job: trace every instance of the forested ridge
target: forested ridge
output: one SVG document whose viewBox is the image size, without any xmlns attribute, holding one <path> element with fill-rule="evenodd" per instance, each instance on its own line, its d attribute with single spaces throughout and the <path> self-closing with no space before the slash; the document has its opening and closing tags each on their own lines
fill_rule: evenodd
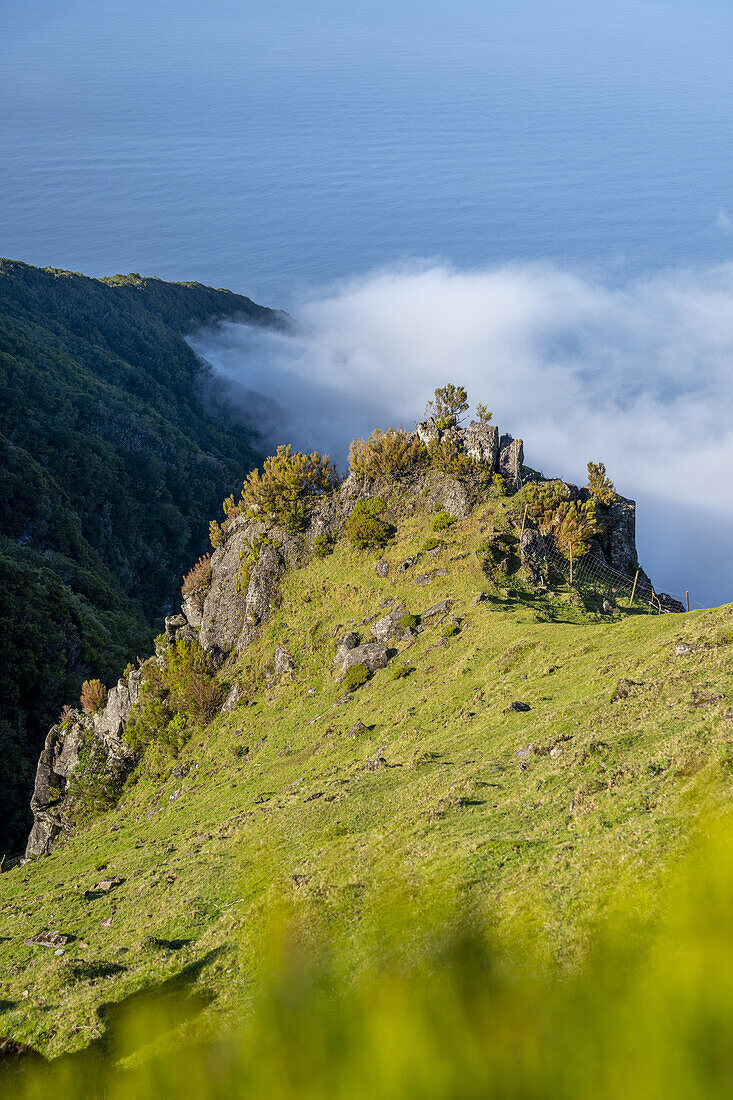
<svg viewBox="0 0 733 1100">
<path fill-rule="evenodd" d="M 128 660 L 149 650 L 156 626 L 175 598 L 182 572 L 205 548 L 209 518 L 258 459 L 255 441 L 247 431 L 206 408 L 201 399 L 202 364 L 183 338 L 187 332 L 218 317 L 238 317 L 256 325 L 278 323 L 283 315 L 256 305 L 247 298 L 194 283 L 173 284 L 134 275 L 97 279 L 55 269 L 39 269 L 16 261 L 0 260 L 0 633 L 3 640 L 0 685 L 0 853 L 21 846 L 29 817 L 27 803 L 32 774 L 45 733 L 64 703 L 77 701 L 81 681 L 90 675 L 114 681 Z"/>
</svg>

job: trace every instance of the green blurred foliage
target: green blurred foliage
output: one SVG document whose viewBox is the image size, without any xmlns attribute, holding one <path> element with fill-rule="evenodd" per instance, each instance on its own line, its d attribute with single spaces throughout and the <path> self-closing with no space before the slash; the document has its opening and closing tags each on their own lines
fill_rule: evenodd
<svg viewBox="0 0 733 1100">
<path fill-rule="evenodd" d="M 592 929 L 583 963 L 565 970 L 538 953 L 534 920 L 514 930 L 510 940 L 500 938 L 491 913 L 476 909 L 468 896 L 459 906 L 445 883 L 427 891 L 404 884 L 375 886 L 359 904 L 346 908 L 314 894 L 301 901 L 277 891 L 264 903 L 261 923 L 240 933 L 240 966 L 248 967 L 252 991 L 237 1035 L 156 1050 L 161 1038 L 170 1040 L 208 1001 L 186 972 L 107 1010 L 104 1042 L 8 1079 L 8 1094 L 30 1100 L 50 1095 L 135 1100 L 183 1095 L 202 1100 L 253 1097 L 348 1100 L 412 1100 L 493 1097 L 512 1100 L 653 1100 L 664 1097 L 716 1100 L 729 1093 L 733 1058 L 733 834 L 729 823 L 707 832 L 700 846 L 668 877 L 663 919 L 649 923 L 649 884 L 628 880 L 614 907 Z"/>
</svg>

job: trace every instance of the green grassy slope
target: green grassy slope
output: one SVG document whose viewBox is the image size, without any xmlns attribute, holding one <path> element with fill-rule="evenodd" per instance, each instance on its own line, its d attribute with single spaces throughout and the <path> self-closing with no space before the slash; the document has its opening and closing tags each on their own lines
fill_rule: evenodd
<svg viewBox="0 0 733 1100">
<path fill-rule="evenodd" d="M 201 553 L 207 541 L 208 520 L 222 499 L 257 460 L 251 434 L 204 410 L 199 394 L 202 366 L 183 338 L 195 326 L 221 316 L 238 316 L 257 324 L 279 323 L 282 315 L 255 305 L 247 298 L 195 284 L 171 284 L 129 275 L 100 280 L 0 259 L 0 630 L 5 644 L 0 670 L 0 853 L 17 850 L 28 827 L 28 789 L 42 739 L 64 703 L 76 703 L 82 679 L 91 675 L 111 678 L 129 658 L 149 650 L 154 625 L 174 598 L 183 568 Z"/>
<path fill-rule="evenodd" d="M 0 1030 L 54 1057 L 66 1051 L 105 1051 L 123 1065 L 164 1045 L 218 1034 L 249 1015 L 270 912 L 282 905 L 306 917 L 318 912 L 337 938 L 353 939 L 345 954 L 355 973 L 369 961 L 356 929 L 387 887 L 400 888 L 395 923 L 411 909 L 445 904 L 488 914 L 505 943 L 528 944 L 546 967 L 572 973 L 610 912 L 632 897 L 635 918 L 643 926 L 657 921 L 669 903 L 663 886 L 687 846 L 692 817 L 703 799 L 712 811 L 730 798 L 733 724 L 733 606 L 687 615 L 602 617 L 586 611 L 567 590 L 539 595 L 487 578 L 475 553 L 491 520 L 488 505 L 445 531 L 446 547 L 436 558 L 421 551 L 430 520 L 418 504 L 413 513 L 400 512 L 390 562 L 420 552 L 416 566 L 379 579 L 373 554 L 354 551 L 341 539 L 332 555 L 286 575 L 276 611 L 246 655 L 221 675 L 242 682 L 246 702 L 194 734 L 176 762 L 151 748 L 118 806 L 43 860 L 0 876 Z M 429 625 L 347 702 L 331 673 L 335 636 L 350 628 L 368 638 L 368 619 L 383 613 L 382 600 L 398 599 L 415 615 L 449 597 L 461 629 L 444 638 L 445 621 Z M 112 1034 L 123 1005 L 140 1005 L 141 991 L 176 988 L 189 998 L 165 1034 L 137 1036 L 138 1054 Z M 45 927 L 75 936 L 61 956 L 22 941 Z M 295 674 L 267 682 L 276 642 L 284 644 L 296 662 Z M 118 874 L 125 880 L 106 894 L 94 890 L 98 881 Z M 420 588 L 413 577 L 436 569 L 448 571 Z M 673 652 L 681 639 L 702 647 L 682 657 Z M 531 705 L 526 713 L 505 710 L 515 700 Z M 408 662 L 414 671 L 394 680 L 394 669 Z M 401 948 L 409 958 L 412 943 L 405 932 Z"/>
</svg>

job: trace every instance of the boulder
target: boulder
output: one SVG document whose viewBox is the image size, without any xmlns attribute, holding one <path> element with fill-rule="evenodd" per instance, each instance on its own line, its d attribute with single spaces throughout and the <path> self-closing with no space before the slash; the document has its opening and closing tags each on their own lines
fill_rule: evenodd
<svg viewBox="0 0 733 1100">
<path fill-rule="evenodd" d="M 521 539 L 520 553 L 531 584 L 538 587 L 548 587 L 549 563 L 547 551 L 544 540 L 538 531 L 526 527 Z"/>
<path fill-rule="evenodd" d="M 390 567 L 388 562 L 384 560 L 379 560 L 376 564 L 375 568 L 378 576 L 381 578 L 386 578 L 389 574 Z"/>
<path fill-rule="evenodd" d="M 386 646 L 378 642 L 363 644 L 348 650 L 340 649 L 336 659 L 341 665 L 338 675 L 343 675 L 349 667 L 359 664 L 365 664 L 370 673 L 386 667 L 388 663 L 388 651 Z"/>
<path fill-rule="evenodd" d="M 440 433 L 433 418 L 429 418 L 424 421 L 416 424 L 416 433 L 421 442 L 427 447 L 438 442 L 440 438 Z"/>
<path fill-rule="evenodd" d="M 424 625 L 432 619 L 442 617 L 448 613 L 455 602 L 451 599 L 447 599 L 432 606 L 423 612 L 421 616 L 421 621 Z"/>
<path fill-rule="evenodd" d="M 486 465 L 491 472 L 496 469 L 499 453 L 499 432 L 497 427 L 493 425 L 480 423 L 473 421 L 466 427 L 463 434 L 464 440 L 464 448 L 467 455 L 476 461 Z"/>
<path fill-rule="evenodd" d="M 188 594 L 184 598 L 182 606 L 182 612 L 188 622 L 196 631 L 200 630 L 203 620 L 204 594 L 197 592 Z"/>
<path fill-rule="evenodd" d="M 638 567 L 635 537 L 635 501 L 628 499 L 620 498 L 605 509 L 603 547 L 607 561 L 611 567 L 628 576 L 633 577 Z"/>
<path fill-rule="evenodd" d="M 181 614 L 176 614 L 165 618 L 164 627 L 166 637 L 169 642 L 173 642 L 176 638 L 176 634 L 179 629 L 188 625 L 188 622 L 185 616 Z"/>
<path fill-rule="evenodd" d="M 446 479 L 443 486 L 441 507 L 455 518 L 465 518 L 470 512 L 470 502 L 467 490 L 460 482 L 454 479 Z"/>
<path fill-rule="evenodd" d="M 24 943 L 29 946 L 39 946 L 56 948 L 65 946 L 69 941 L 70 937 L 66 934 L 50 931 L 45 929 L 35 935 L 24 939 Z"/>
<path fill-rule="evenodd" d="M 519 439 L 514 439 L 509 433 L 501 436 L 498 464 L 500 474 L 505 480 L 507 491 L 512 493 L 518 491 L 522 484 L 523 448 L 523 441 Z"/>
<path fill-rule="evenodd" d="M 377 641 L 383 644 L 387 644 L 391 638 L 397 634 L 399 630 L 399 621 L 405 616 L 406 612 L 403 605 L 397 605 L 387 614 L 375 622 L 372 627 L 373 633 Z"/>
</svg>

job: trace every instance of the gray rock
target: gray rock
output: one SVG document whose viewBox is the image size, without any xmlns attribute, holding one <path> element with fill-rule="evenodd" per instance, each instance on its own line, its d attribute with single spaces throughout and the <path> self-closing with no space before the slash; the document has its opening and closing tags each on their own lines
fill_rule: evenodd
<svg viewBox="0 0 733 1100">
<path fill-rule="evenodd" d="M 187 619 L 181 614 L 176 614 L 165 618 L 164 628 L 166 637 L 170 642 L 175 641 L 176 633 L 180 628 L 187 626 Z"/>
<path fill-rule="evenodd" d="M 431 582 L 431 575 L 423 574 L 417 575 L 414 579 L 414 583 L 419 586 L 428 586 Z"/>
<path fill-rule="evenodd" d="M 465 487 L 459 482 L 453 479 L 447 479 L 444 483 L 442 495 L 442 505 L 443 509 L 456 518 L 465 518 L 470 512 L 470 501 L 468 493 Z"/>
<path fill-rule="evenodd" d="M 513 701 L 515 702 L 510 703 L 506 709 L 506 711 L 519 712 L 527 712 L 531 710 L 531 706 L 527 703 L 518 701 Z"/>
<path fill-rule="evenodd" d="M 184 597 L 182 608 L 182 612 L 188 622 L 196 631 L 200 630 L 203 620 L 204 594 L 196 592 L 197 593 L 190 593 Z"/>
<path fill-rule="evenodd" d="M 430 418 L 417 424 L 416 429 L 417 436 L 426 447 L 438 442 L 440 438 L 440 433 L 433 418 Z"/>
<path fill-rule="evenodd" d="M 526 527 L 521 539 L 520 550 L 524 565 L 530 579 L 530 583 L 538 587 L 546 587 L 548 583 L 549 571 L 549 561 L 546 546 L 543 538 L 538 531 Z"/>
<path fill-rule="evenodd" d="M 635 539 L 635 501 L 619 497 L 619 500 L 606 508 L 605 523 L 605 530 L 602 543 L 608 563 L 615 569 L 633 578 L 637 568 L 637 553 Z"/>
<path fill-rule="evenodd" d="M 489 597 L 488 594 L 482 591 L 476 597 L 472 602 L 472 606 L 476 606 L 484 602 L 488 601 Z"/>
<path fill-rule="evenodd" d="M 368 727 L 362 722 L 359 720 L 350 728 L 348 736 L 354 738 L 362 735 L 368 732 Z"/>
<path fill-rule="evenodd" d="M 699 651 L 703 648 L 702 646 L 686 642 L 680 642 L 675 645 L 674 652 L 676 656 L 686 656 Z"/>
<path fill-rule="evenodd" d="M 275 670 L 278 675 L 283 675 L 295 671 L 295 662 L 289 653 L 278 643 L 275 652 Z"/>
<path fill-rule="evenodd" d="M 451 599 L 447 599 L 433 605 L 422 613 L 421 620 L 423 624 L 434 618 L 438 618 L 447 614 L 455 602 Z"/>
<path fill-rule="evenodd" d="M 407 614 L 403 605 L 396 605 L 389 613 L 378 620 L 373 624 L 372 629 L 374 635 L 377 641 L 383 644 L 387 644 L 393 636 L 397 634 L 399 630 L 399 621 Z"/>
<path fill-rule="evenodd" d="M 121 679 L 115 687 L 109 691 L 106 704 L 102 711 L 92 717 L 95 735 L 106 744 L 111 752 L 121 752 L 121 736 L 131 710 L 138 697 L 141 674 L 141 670 L 133 670 L 126 679 Z"/>
<path fill-rule="evenodd" d="M 91 765 L 105 777 L 121 783 L 134 766 L 134 755 L 120 738 L 139 690 L 140 671 L 136 670 L 110 690 L 104 710 L 93 716 L 76 714 L 65 724 L 59 723 L 51 728 L 38 762 L 31 804 L 34 820 L 24 857 L 30 859 L 49 853 L 55 840 L 70 827 L 65 812 L 64 803 L 68 782 L 78 762 L 82 749 L 89 743 Z"/>
<path fill-rule="evenodd" d="M 64 946 L 68 943 L 70 938 L 68 935 L 44 929 L 35 935 L 24 939 L 24 943 L 29 946 L 39 946 L 59 948 Z"/>
<path fill-rule="evenodd" d="M 225 700 L 221 708 L 221 712 L 225 713 L 233 711 L 238 705 L 242 699 L 243 695 L 242 689 L 238 683 L 234 683 L 230 688 Z"/>
<path fill-rule="evenodd" d="M 516 492 L 522 486 L 523 446 L 523 440 L 514 438 L 508 434 L 501 436 L 499 458 L 498 462 L 499 472 L 505 480 L 508 492 Z"/>
<path fill-rule="evenodd" d="M 245 602 L 245 624 L 238 642 L 238 649 L 241 653 L 250 643 L 257 633 L 256 628 L 270 617 L 271 603 L 286 568 L 285 560 L 275 547 L 267 545 L 261 549 L 258 561 L 251 572 Z"/>
<path fill-rule="evenodd" d="M 396 568 L 398 572 L 402 572 L 406 571 L 410 568 L 417 562 L 418 558 L 416 555 L 412 557 L 408 557 L 399 562 Z"/>
<path fill-rule="evenodd" d="M 464 431 L 464 448 L 469 457 L 484 464 L 492 471 L 496 469 L 499 452 L 499 435 L 498 428 L 494 425 L 471 422 Z"/>
<path fill-rule="evenodd" d="M 202 647 L 211 654 L 218 657 L 230 652 L 241 632 L 246 608 L 246 593 L 241 592 L 242 561 L 250 551 L 251 544 L 243 531 L 236 531 L 213 552 L 211 560 L 211 585 L 204 602 L 199 638 Z"/>
<path fill-rule="evenodd" d="M 378 642 L 362 644 L 346 651 L 340 650 L 336 658 L 341 664 L 339 675 L 343 675 L 349 667 L 359 664 L 364 664 L 371 673 L 388 665 L 388 651 L 386 646 Z"/>
<path fill-rule="evenodd" d="M 382 578 L 386 578 L 389 574 L 390 568 L 389 563 L 385 560 L 381 560 L 376 563 L 375 568 L 378 576 Z"/>
</svg>

